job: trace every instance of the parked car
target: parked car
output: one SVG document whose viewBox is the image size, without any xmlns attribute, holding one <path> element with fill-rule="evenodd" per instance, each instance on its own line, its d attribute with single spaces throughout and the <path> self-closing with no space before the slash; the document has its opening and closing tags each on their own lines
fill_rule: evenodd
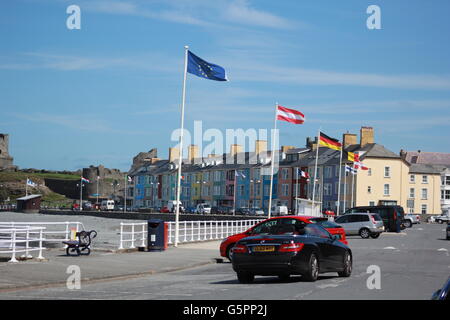
<svg viewBox="0 0 450 320">
<path fill-rule="evenodd" d="M 185 213 L 195 213 L 196 208 L 194 207 L 188 207 L 185 209 Z"/>
<path fill-rule="evenodd" d="M 160 211 L 162 213 L 170 213 L 170 211 L 168 207 L 167 206 L 163 206 Z"/>
<path fill-rule="evenodd" d="M 442 287 L 442 288 L 433 293 L 431 300 L 450 300 L 450 277 L 449 277 Z"/>
<path fill-rule="evenodd" d="M 100 207 L 102 211 L 113 211 L 115 206 L 115 204 L 114 200 L 103 200 L 101 201 L 101 205 Z"/>
<path fill-rule="evenodd" d="M 264 210 L 263 210 L 260 208 L 250 208 L 249 211 L 249 215 L 254 216 L 264 216 L 265 214 Z"/>
<path fill-rule="evenodd" d="M 297 216 L 285 216 L 281 217 L 273 217 L 269 219 L 264 220 L 250 228 L 244 232 L 229 236 L 222 241 L 220 245 L 220 256 L 228 258 L 230 261 L 232 257 L 232 249 L 235 244 L 240 240 L 244 238 L 249 236 L 253 236 L 261 234 L 265 234 L 269 228 L 275 225 L 289 224 L 302 223 L 314 223 L 318 222 L 313 220 L 317 217 Z M 348 244 L 346 239 L 345 232 L 343 228 L 334 224 L 330 224 L 329 227 L 325 227 L 331 234 L 336 235 L 343 244 Z"/>
<path fill-rule="evenodd" d="M 442 224 L 442 223 L 446 222 L 450 222 L 450 216 L 448 212 L 447 212 L 443 214 L 438 216 L 435 216 L 435 222 Z"/>
<path fill-rule="evenodd" d="M 219 206 L 214 206 L 212 207 L 211 208 L 211 214 L 227 214 L 229 210 L 229 207 Z"/>
<path fill-rule="evenodd" d="M 446 234 L 446 240 L 450 240 L 450 222 L 447 223 Z"/>
<path fill-rule="evenodd" d="M 207 203 L 201 203 L 196 206 L 196 213 L 203 214 L 210 214 L 211 212 L 211 205 Z"/>
<path fill-rule="evenodd" d="M 349 247 L 345 245 L 323 228 L 316 224 L 307 224 L 299 220 L 292 224 L 272 225 L 264 235 L 257 235 L 244 238 L 237 242 L 233 249 L 232 265 L 240 283 L 251 283 L 256 275 L 269 276 L 276 275 L 283 280 L 288 278 L 292 275 L 300 275 L 307 281 L 316 281 L 320 273 L 337 272 L 340 277 L 350 277 L 352 270 L 352 253 Z"/>
<path fill-rule="evenodd" d="M 289 214 L 289 210 L 288 210 L 287 206 L 273 206 L 271 209 L 271 214 L 274 216 L 280 216 L 287 215 Z"/>
<path fill-rule="evenodd" d="M 386 231 L 395 232 L 397 229 L 397 218 L 400 222 L 400 228 L 404 229 L 405 227 L 403 223 L 404 215 L 404 209 L 400 206 L 396 205 L 394 206 L 364 206 L 354 207 L 346 210 L 345 214 L 352 213 L 358 213 L 362 212 L 371 213 L 376 213 L 382 218 Z"/>
<path fill-rule="evenodd" d="M 420 224 L 420 217 L 419 215 L 410 213 L 411 214 L 405 214 L 403 224 L 404 222 L 405 227 L 408 228 L 412 227 L 413 224 Z"/>
<path fill-rule="evenodd" d="M 122 205 L 117 205 L 114 207 L 114 211 L 124 211 L 124 206 Z"/>
<path fill-rule="evenodd" d="M 363 213 L 357 213 L 347 214 L 339 217 L 335 219 L 335 223 L 343 227 L 347 236 L 350 235 L 358 235 L 362 238 L 366 239 L 370 237 L 375 239 L 379 237 L 381 233 L 385 231 L 382 218 L 378 214 L 368 213 Z"/>
<path fill-rule="evenodd" d="M 242 207 L 237 209 L 236 210 L 236 215 L 249 215 L 250 211 L 250 209 L 246 207 Z"/>
</svg>

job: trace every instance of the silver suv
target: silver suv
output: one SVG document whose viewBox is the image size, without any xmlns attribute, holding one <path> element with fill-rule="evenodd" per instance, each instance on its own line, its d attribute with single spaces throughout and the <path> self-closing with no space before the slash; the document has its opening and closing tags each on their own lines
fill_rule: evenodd
<svg viewBox="0 0 450 320">
<path fill-rule="evenodd" d="M 335 222 L 344 228 L 346 235 L 358 235 L 362 238 L 366 239 L 370 237 L 375 239 L 379 237 L 381 233 L 385 230 L 382 218 L 378 214 L 370 213 L 350 213 L 342 216 L 336 217 Z"/>
</svg>

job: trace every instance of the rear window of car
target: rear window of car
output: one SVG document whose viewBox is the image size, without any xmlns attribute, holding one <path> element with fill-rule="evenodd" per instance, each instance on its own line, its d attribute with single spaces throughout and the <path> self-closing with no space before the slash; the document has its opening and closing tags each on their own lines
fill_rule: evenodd
<svg viewBox="0 0 450 320">
<path fill-rule="evenodd" d="M 382 219 L 380 215 L 376 214 L 372 214 L 371 216 L 376 220 L 374 221 L 382 221 Z"/>
</svg>

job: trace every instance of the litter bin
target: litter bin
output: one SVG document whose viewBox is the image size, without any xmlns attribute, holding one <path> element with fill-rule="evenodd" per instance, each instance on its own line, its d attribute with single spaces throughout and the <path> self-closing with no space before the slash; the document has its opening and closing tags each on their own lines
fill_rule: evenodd
<svg viewBox="0 0 450 320">
<path fill-rule="evenodd" d="M 148 222 L 148 251 L 162 251 L 167 249 L 168 243 L 168 226 L 163 220 L 157 219 L 149 219 Z"/>
</svg>

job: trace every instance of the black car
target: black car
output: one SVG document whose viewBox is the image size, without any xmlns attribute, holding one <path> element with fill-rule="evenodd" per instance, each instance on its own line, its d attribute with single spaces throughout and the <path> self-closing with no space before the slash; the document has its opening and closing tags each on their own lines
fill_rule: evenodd
<svg viewBox="0 0 450 320">
<path fill-rule="evenodd" d="M 449 277 L 441 289 L 437 290 L 432 296 L 432 300 L 450 300 L 450 277 Z"/>
<path fill-rule="evenodd" d="M 236 215 L 250 215 L 250 209 L 248 208 L 243 207 L 241 208 L 236 209 Z"/>
<path fill-rule="evenodd" d="M 383 223 L 385 227 L 386 231 L 395 232 L 397 229 L 397 218 L 400 222 L 400 227 L 402 230 L 405 229 L 404 220 L 404 211 L 403 207 L 397 205 L 393 205 L 389 206 L 387 205 L 385 206 L 360 206 L 351 208 L 347 210 L 344 214 L 353 213 L 359 213 L 363 212 L 372 213 L 376 213 L 380 215 L 383 220 Z"/>
<path fill-rule="evenodd" d="M 237 242 L 233 249 L 232 264 L 240 283 L 249 283 L 253 281 L 255 275 L 270 276 L 276 275 L 281 279 L 287 279 L 291 275 L 300 275 L 307 281 L 313 281 L 317 280 L 319 273 L 336 272 L 342 277 L 349 277 L 352 270 L 352 253 L 349 247 L 339 241 L 336 236 L 332 236 L 327 230 L 315 224 L 305 224 L 304 222 L 292 220 L 292 224 L 277 224 L 257 236 L 246 237 Z"/>
</svg>

